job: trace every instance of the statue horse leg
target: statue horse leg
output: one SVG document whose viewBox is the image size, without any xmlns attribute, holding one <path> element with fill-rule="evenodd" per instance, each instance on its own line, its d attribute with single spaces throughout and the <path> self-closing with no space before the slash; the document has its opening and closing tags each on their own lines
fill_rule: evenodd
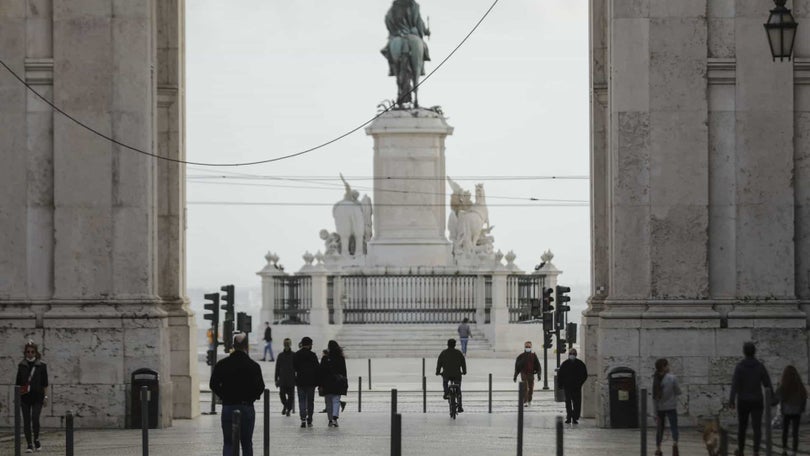
<svg viewBox="0 0 810 456">
<path fill-rule="evenodd" d="M 410 53 L 409 54 L 409 59 L 411 74 L 410 74 L 413 91 L 414 107 L 419 108 L 418 99 L 418 86 L 420 77 L 424 63 L 424 43 L 420 37 L 413 35 L 409 35 L 408 40 Z"/>
</svg>

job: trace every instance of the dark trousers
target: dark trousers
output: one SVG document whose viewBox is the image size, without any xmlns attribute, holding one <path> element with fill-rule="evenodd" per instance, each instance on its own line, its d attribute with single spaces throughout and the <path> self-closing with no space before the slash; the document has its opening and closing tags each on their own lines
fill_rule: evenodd
<svg viewBox="0 0 810 456">
<path fill-rule="evenodd" d="M 564 390 L 566 411 L 566 418 L 578 421 L 581 415 L 581 403 L 582 401 L 581 388 L 565 388 Z"/>
<path fill-rule="evenodd" d="M 24 427 L 24 432 L 27 444 L 29 447 L 33 446 L 33 441 L 38 441 L 39 440 L 40 424 L 40 416 L 43 403 L 39 402 L 28 403 L 21 401 L 21 405 Z M 33 429 L 33 440 L 32 439 L 32 427 Z"/>
<path fill-rule="evenodd" d="M 783 415 L 782 432 L 782 445 L 785 451 L 787 450 L 788 430 L 792 427 L 792 448 L 793 452 L 797 452 L 798 448 L 798 433 L 801 415 Z"/>
<path fill-rule="evenodd" d="M 462 380 L 460 376 L 458 377 L 453 377 L 443 376 L 443 387 L 444 395 L 448 395 L 448 384 L 449 380 L 454 380 L 458 385 L 458 405 L 461 406 L 462 400 L 461 384 Z"/>
<path fill-rule="evenodd" d="M 299 412 L 299 414 L 301 421 L 306 421 L 311 423 L 313 418 L 315 394 L 315 386 L 298 386 L 297 389 Z"/>
<path fill-rule="evenodd" d="M 279 389 L 279 395 L 283 408 L 290 411 L 294 411 L 295 393 L 295 388 L 291 386 L 280 386 Z"/>
<path fill-rule="evenodd" d="M 240 436 L 241 454 L 244 456 L 253 456 L 252 437 L 255 424 L 255 411 L 253 405 L 223 405 L 221 415 L 221 424 L 223 432 L 223 456 L 231 456 L 233 451 L 233 443 L 232 439 L 233 427 L 233 412 L 237 410 L 240 411 Z"/>
<path fill-rule="evenodd" d="M 677 410 L 667 410 L 663 411 L 657 411 L 656 434 L 656 446 L 660 448 L 663 437 L 665 426 L 665 422 L 668 418 L 670 425 L 670 429 L 672 437 L 674 443 L 677 443 L 679 439 L 679 430 L 677 416 Z"/>
<path fill-rule="evenodd" d="M 534 374 L 528 374 L 521 372 L 520 377 L 521 375 L 521 381 L 525 383 L 525 393 L 524 402 L 531 402 L 533 397 L 534 381 Z"/>
<path fill-rule="evenodd" d="M 763 409 L 763 404 L 759 402 L 738 401 L 737 407 L 738 415 L 738 447 L 741 451 L 745 446 L 745 441 L 748 422 L 750 416 L 752 426 L 753 438 L 753 448 L 758 452 L 759 447 L 761 440 L 761 425 Z"/>
</svg>

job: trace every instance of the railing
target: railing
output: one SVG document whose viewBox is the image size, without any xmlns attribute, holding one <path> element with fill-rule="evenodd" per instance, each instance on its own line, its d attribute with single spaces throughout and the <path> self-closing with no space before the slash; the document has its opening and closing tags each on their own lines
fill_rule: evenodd
<svg viewBox="0 0 810 456">
<path fill-rule="evenodd" d="M 327 306 L 329 318 L 329 324 L 335 324 L 334 313 L 335 313 L 334 304 L 334 292 L 335 276 L 327 276 Z"/>
<path fill-rule="evenodd" d="M 507 279 L 506 299 L 509 312 L 509 323 L 515 323 L 531 319 L 531 300 L 536 299 L 542 300 L 542 292 L 545 282 L 543 276 L 509 275 Z"/>
<path fill-rule="evenodd" d="M 466 317 L 474 322 L 476 312 L 475 275 L 430 276 L 406 275 L 399 276 L 387 275 L 377 276 L 342 276 L 345 299 L 343 306 L 343 324 L 424 323 L 457 323 Z"/>
<path fill-rule="evenodd" d="M 492 276 L 485 276 L 485 288 L 484 292 L 485 296 L 485 306 L 484 310 L 485 320 L 485 324 L 491 323 L 491 310 L 493 301 L 492 298 Z"/>
<path fill-rule="evenodd" d="M 312 306 L 312 294 L 311 277 L 307 276 L 281 276 L 273 278 L 274 282 L 273 290 L 275 295 L 273 300 L 274 306 L 274 314 L 281 324 L 309 324 L 309 313 Z"/>
</svg>

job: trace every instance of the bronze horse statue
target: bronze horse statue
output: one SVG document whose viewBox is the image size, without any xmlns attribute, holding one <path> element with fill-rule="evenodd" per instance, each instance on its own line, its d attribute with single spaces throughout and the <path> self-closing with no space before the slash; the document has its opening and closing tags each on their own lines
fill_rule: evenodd
<svg viewBox="0 0 810 456">
<path fill-rule="evenodd" d="M 422 37 L 430 35 L 430 31 L 426 28 L 419 11 L 419 5 L 413 0 L 395 0 L 386 15 L 385 22 L 389 32 L 389 39 L 387 44 L 381 51 L 389 63 L 389 76 L 396 76 L 398 92 L 396 105 L 401 107 L 407 103 L 413 103 L 413 107 L 418 108 L 418 102 L 417 89 L 420 76 L 424 75 L 424 62 L 430 60 L 428 49 Z"/>
</svg>

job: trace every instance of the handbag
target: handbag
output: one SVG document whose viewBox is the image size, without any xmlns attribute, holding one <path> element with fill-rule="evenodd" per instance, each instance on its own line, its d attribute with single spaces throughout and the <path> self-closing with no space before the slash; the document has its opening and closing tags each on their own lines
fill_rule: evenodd
<svg viewBox="0 0 810 456">
<path fill-rule="evenodd" d="M 28 379 L 26 383 L 26 384 L 20 386 L 20 393 L 21 395 L 28 394 L 30 391 L 30 386 L 32 378 L 36 368 L 36 366 L 32 366 Z"/>
</svg>

